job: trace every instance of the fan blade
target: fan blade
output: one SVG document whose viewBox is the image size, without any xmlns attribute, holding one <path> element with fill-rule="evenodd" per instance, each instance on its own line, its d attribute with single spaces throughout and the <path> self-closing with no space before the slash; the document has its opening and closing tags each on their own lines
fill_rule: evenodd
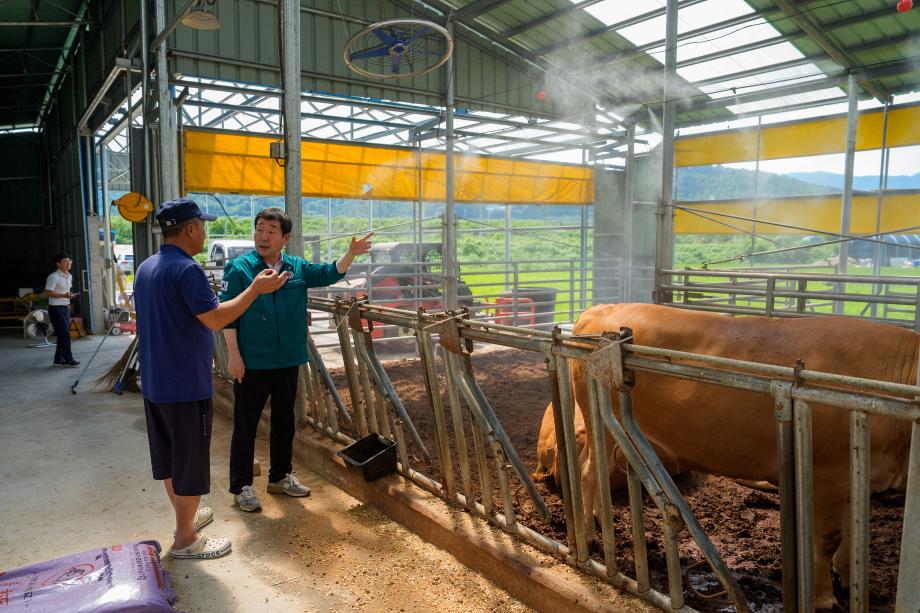
<svg viewBox="0 0 920 613">
<path fill-rule="evenodd" d="M 392 73 L 397 74 L 399 73 L 400 59 L 402 58 L 398 55 L 393 54 L 391 60 L 391 67 Z"/>
<path fill-rule="evenodd" d="M 390 46 L 397 42 L 396 38 L 381 28 L 374 28 L 373 32 L 385 45 Z"/>
<path fill-rule="evenodd" d="M 406 42 L 406 44 L 409 44 L 417 39 L 426 35 L 431 31 L 431 28 L 423 27 L 413 34 Z"/>
<path fill-rule="evenodd" d="M 385 47 L 379 47 L 355 52 L 350 55 L 350 60 L 354 61 L 355 60 L 376 57 L 385 57 L 389 55 L 389 50 Z"/>
</svg>

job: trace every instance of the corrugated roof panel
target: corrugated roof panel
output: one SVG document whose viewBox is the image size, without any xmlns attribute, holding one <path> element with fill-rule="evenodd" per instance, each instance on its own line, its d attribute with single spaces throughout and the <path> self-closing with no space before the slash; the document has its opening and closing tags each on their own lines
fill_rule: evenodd
<svg viewBox="0 0 920 613">
<path fill-rule="evenodd" d="M 691 82 L 716 77 L 722 74 L 727 74 L 777 64 L 788 61 L 802 58 L 802 53 L 787 43 L 780 43 L 766 48 L 744 52 L 721 58 L 684 67 L 678 68 L 678 73 L 684 78 Z M 655 57 L 663 57 L 662 53 Z"/>
<path fill-rule="evenodd" d="M 843 93 L 841 89 L 835 87 L 820 90 L 754 102 L 745 103 L 736 105 L 729 105 L 727 108 L 731 111 L 739 114 L 780 108 L 797 104 L 837 98 Z"/>
<path fill-rule="evenodd" d="M 716 83 L 701 88 L 713 98 L 720 98 L 732 96 L 736 93 L 743 94 L 800 83 L 822 80 L 826 79 L 825 75 L 819 71 L 813 64 L 794 68 L 786 69 L 761 75 Z"/>
</svg>

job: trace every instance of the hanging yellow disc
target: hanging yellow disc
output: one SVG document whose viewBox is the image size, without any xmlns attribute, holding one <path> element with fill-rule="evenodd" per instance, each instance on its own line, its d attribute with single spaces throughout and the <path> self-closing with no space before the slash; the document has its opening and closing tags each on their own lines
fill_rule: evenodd
<svg viewBox="0 0 920 613">
<path fill-rule="evenodd" d="M 113 202 L 118 209 L 119 214 L 125 219 L 132 222 L 139 222 L 144 220 L 153 210 L 153 204 L 141 194 L 134 192 L 129 192 Z"/>
</svg>

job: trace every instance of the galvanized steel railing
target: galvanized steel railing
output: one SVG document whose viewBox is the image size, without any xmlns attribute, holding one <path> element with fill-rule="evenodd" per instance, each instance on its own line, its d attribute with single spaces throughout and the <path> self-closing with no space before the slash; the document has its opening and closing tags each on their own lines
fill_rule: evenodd
<svg viewBox="0 0 920 613">
<path fill-rule="evenodd" d="M 868 607 L 869 415 L 875 413 L 913 421 L 897 602 L 898 610 L 920 610 L 920 408 L 920 387 L 884 382 L 635 345 L 628 330 L 588 337 L 507 326 L 469 319 L 467 313 L 430 314 L 373 306 L 363 302 L 311 298 L 311 309 L 330 313 L 339 342 L 358 435 L 375 432 L 396 440 L 400 474 L 453 505 L 461 507 L 546 552 L 579 567 L 665 610 L 686 610 L 678 546 L 678 533 L 686 526 L 738 611 L 749 610 L 745 597 L 632 416 L 630 388 L 636 370 L 772 395 L 775 405 L 779 474 L 784 610 L 808 611 L 813 609 L 812 546 L 811 403 L 836 406 L 851 413 L 851 532 L 850 607 L 854 612 Z M 476 381 L 469 356 L 474 341 L 543 354 L 550 378 L 567 536 L 565 544 L 521 524 L 515 516 L 509 477 L 516 474 L 543 517 L 549 512 Z M 434 455 L 443 483 L 411 466 L 406 433 L 424 458 L 428 454 L 383 367 L 373 351 L 373 325 L 390 324 L 414 331 L 435 429 Z M 590 422 L 600 501 L 604 564 L 590 559 L 575 433 L 570 360 L 583 360 L 589 373 L 586 424 Z M 348 415 L 312 341 L 310 364 L 305 367 L 309 412 L 301 418 L 321 433 L 346 445 L 353 440 L 339 430 L 338 416 Z M 626 457 L 634 566 L 631 575 L 618 566 L 604 436 L 611 435 Z M 667 596 L 650 587 L 642 502 L 643 488 L 662 514 L 668 581 Z M 437 335 L 446 381 L 444 405 L 433 343 Z M 447 423 L 451 421 L 460 475 L 455 474 Z M 472 450 L 464 423 L 461 396 L 469 413 Z M 492 500 L 491 476 L 497 478 L 501 501 Z M 479 479 L 481 502 L 474 498 L 473 465 Z M 621 415 L 614 416 L 612 393 L 617 393 Z M 490 468 L 488 450 L 495 461 Z"/>
<path fill-rule="evenodd" d="M 800 317 L 835 314 L 856 316 L 878 322 L 893 324 L 920 332 L 920 276 L 908 277 L 758 272 L 739 269 L 700 270 L 696 269 L 671 269 L 659 271 L 662 282 L 658 303 L 693 310 L 774 317 Z M 852 290 L 863 289 L 864 293 Z"/>
<path fill-rule="evenodd" d="M 460 262 L 462 284 L 469 292 L 460 296 L 461 306 L 467 306 L 472 318 L 548 331 L 555 326 L 573 323 L 579 313 L 592 304 L 596 294 L 608 302 L 619 301 L 623 295 L 621 280 L 623 269 L 618 261 L 576 260 L 548 260 Z M 309 291 L 310 298 L 344 299 L 368 297 L 369 303 L 413 311 L 420 307 L 430 310 L 442 309 L 443 277 L 439 263 L 423 262 L 396 262 L 391 264 L 354 264 L 347 278 L 351 286 L 340 283 L 330 287 L 314 288 Z M 378 342 L 410 341 L 414 345 L 413 331 L 391 324 L 379 324 L 373 339 Z M 329 319 L 318 314 L 313 331 L 320 346 L 334 346 L 336 342 Z"/>
</svg>

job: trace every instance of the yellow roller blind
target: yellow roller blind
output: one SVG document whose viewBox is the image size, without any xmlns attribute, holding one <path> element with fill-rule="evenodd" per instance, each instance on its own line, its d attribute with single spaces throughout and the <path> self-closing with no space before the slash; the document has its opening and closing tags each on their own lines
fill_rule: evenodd
<svg viewBox="0 0 920 613">
<path fill-rule="evenodd" d="M 762 221 L 799 226 L 809 230 L 796 230 L 764 223 L 757 223 L 756 234 L 813 234 L 815 230 L 837 233 L 841 230 L 841 195 L 831 196 L 780 198 L 758 201 L 741 200 L 683 203 L 676 203 L 695 211 L 676 210 L 674 224 L 675 232 L 681 234 L 715 234 L 738 233 L 740 229 L 751 231 L 751 222 L 717 215 L 720 213 L 748 218 L 753 217 Z M 901 194 L 893 193 L 886 195 L 882 203 L 880 232 L 889 232 L 920 225 L 920 193 L 910 192 Z M 854 195 L 849 233 L 864 234 L 875 232 L 877 197 L 873 195 Z M 730 224 L 737 228 L 732 228 L 722 224 Z"/>
<path fill-rule="evenodd" d="M 372 146 L 303 139 L 302 144 L 302 193 L 310 197 L 359 198 L 365 197 L 384 200 L 417 200 L 420 186 L 423 201 L 443 201 L 445 197 L 445 155 L 441 153 L 423 153 L 420 161 L 418 151 L 405 148 Z M 519 203 L 524 204 L 586 204 L 594 201 L 594 180 L 592 167 L 481 156 L 455 155 L 455 199 L 459 202 Z M 275 195 L 283 194 L 283 168 L 269 157 L 269 145 L 275 138 L 267 136 L 196 130 L 185 130 L 183 147 L 185 190 L 189 192 L 208 192 Z"/>
<path fill-rule="evenodd" d="M 761 131 L 760 160 L 767 160 L 800 157 L 844 152 L 847 122 L 845 115 L 783 124 L 764 126 Z M 681 137 L 675 140 L 675 162 L 677 166 L 695 166 L 752 161 L 757 159 L 757 128 L 745 128 L 715 133 Z M 920 105 L 894 108 L 889 112 L 887 146 L 896 147 L 920 144 Z M 861 113 L 858 120 L 856 147 L 859 151 L 881 148 L 883 117 L 882 109 Z"/>
</svg>

